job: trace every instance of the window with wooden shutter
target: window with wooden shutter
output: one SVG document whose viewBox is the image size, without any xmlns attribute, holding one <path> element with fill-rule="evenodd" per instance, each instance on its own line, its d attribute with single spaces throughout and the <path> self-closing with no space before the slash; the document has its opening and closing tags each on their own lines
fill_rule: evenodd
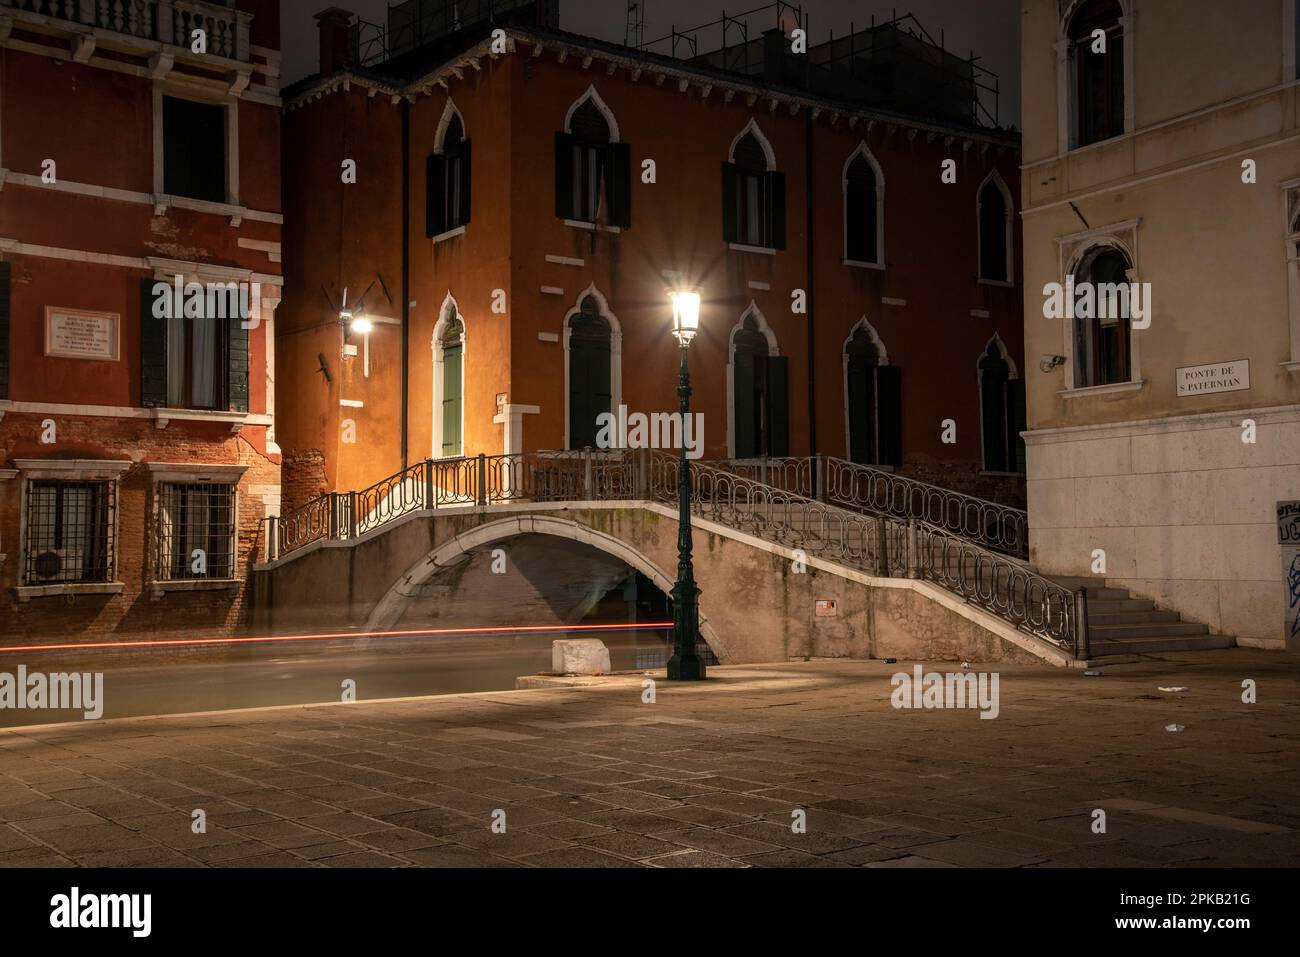
<svg viewBox="0 0 1300 957">
<path fill-rule="evenodd" d="M 879 366 L 877 370 L 877 390 L 879 441 L 879 459 L 881 465 L 901 466 L 903 461 L 902 438 L 902 406 L 901 369 L 893 366 Z"/>
<path fill-rule="evenodd" d="M 722 167 L 722 190 L 723 238 L 725 242 L 732 243 L 739 242 L 738 224 L 739 220 L 738 203 L 739 189 L 737 168 L 731 162 L 723 162 Z"/>
<path fill-rule="evenodd" d="M 227 366 L 228 372 L 226 382 L 227 390 L 224 403 L 219 393 L 217 397 L 217 409 L 228 407 L 231 411 L 244 412 L 249 411 L 249 336 L 243 322 L 236 316 L 224 321 L 227 336 Z M 217 323 L 216 319 L 209 322 Z"/>
<path fill-rule="evenodd" d="M 733 339 L 733 423 L 736 458 L 752 458 L 768 454 L 771 446 L 771 404 L 769 400 L 769 342 L 759 329 L 757 320 L 752 314 L 746 316 Z"/>
<path fill-rule="evenodd" d="M 607 152 L 607 170 L 606 175 L 609 215 L 609 225 L 621 228 L 629 228 L 631 224 L 631 191 L 632 182 L 630 145 L 624 143 L 610 143 Z"/>
<path fill-rule="evenodd" d="M 570 320 L 568 335 L 569 361 L 569 448 L 574 449 L 596 447 L 599 430 L 597 416 L 612 411 L 611 354 L 611 325 L 600 313 L 595 299 L 589 296 L 582 303 L 579 313 Z"/>
<path fill-rule="evenodd" d="M 1011 440 L 1014 451 L 1011 461 L 1012 468 L 1010 470 L 1024 474 L 1027 470 L 1026 446 L 1022 433 L 1027 430 L 1027 414 L 1025 380 L 1021 379 L 1012 379 L 1008 383 L 1012 430 Z"/>
<path fill-rule="evenodd" d="M 768 209 L 766 221 L 764 225 L 764 240 L 763 245 L 769 248 L 781 250 L 786 247 L 786 217 L 785 178 L 783 172 L 771 171 L 766 174 L 765 192 Z"/>
<path fill-rule="evenodd" d="M 141 280 L 140 334 L 141 376 L 141 406 L 146 407 L 164 407 L 168 405 L 168 330 L 172 320 L 157 318 L 153 315 L 154 287 L 160 280 L 146 278 Z"/>
<path fill-rule="evenodd" d="M 10 387 L 10 361 L 11 347 L 10 342 L 11 312 L 11 265 L 7 262 L 0 262 L 0 400 L 8 399 Z"/>
<path fill-rule="evenodd" d="M 788 358 L 783 356 L 768 356 L 766 360 L 766 395 L 768 432 L 766 454 L 773 457 L 789 456 L 789 408 L 788 385 Z"/>
<path fill-rule="evenodd" d="M 447 230 L 445 220 L 444 187 L 446 176 L 446 160 L 441 154 L 432 154 L 426 158 L 426 236 L 431 237 L 440 235 Z"/>
<path fill-rule="evenodd" d="M 878 433 L 877 374 L 881 357 L 875 342 L 865 328 L 858 326 L 845 347 L 845 356 L 847 360 L 846 381 L 849 424 L 849 456 L 851 461 L 861 464 L 876 464 L 880 462 L 878 451 Z"/>
<path fill-rule="evenodd" d="M 563 132 L 556 132 L 555 138 L 555 214 L 557 218 L 572 219 L 574 211 L 574 163 L 575 140 L 570 134 Z"/>
</svg>

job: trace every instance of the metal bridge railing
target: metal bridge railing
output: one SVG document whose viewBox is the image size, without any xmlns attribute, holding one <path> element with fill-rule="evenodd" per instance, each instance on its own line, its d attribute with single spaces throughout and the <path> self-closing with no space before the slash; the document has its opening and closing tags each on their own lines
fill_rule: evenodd
<svg viewBox="0 0 1300 957">
<path fill-rule="evenodd" d="M 977 529 L 988 529 L 987 518 L 997 518 L 997 527 L 1008 525 L 1005 513 L 1023 512 L 839 460 L 821 458 L 691 463 L 689 481 L 694 515 L 746 534 L 879 577 L 908 577 L 929 581 L 1025 632 L 1050 642 L 1075 657 L 1088 657 L 1085 598 L 1038 573 L 1019 558 L 995 550 L 964 531 L 972 515 Z M 350 540 L 410 513 L 456 506 L 480 507 L 513 502 L 651 501 L 676 506 L 679 457 L 669 451 L 585 451 L 535 452 L 422 461 L 363 490 L 323 494 L 285 515 L 266 519 L 266 559 L 271 562 L 319 540 Z M 825 490 L 824 501 L 809 494 L 814 487 Z M 993 542 L 1021 541 L 994 534 Z"/>
<path fill-rule="evenodd" d="M 850 509 L 902 519 L 919 519 L 980 546 L 1021 559 L 1028 558 L 1028 524 L 1026 511 L 871 467 L 828 456 L 821 455 L 804 458 L 778 458 L 722 461 L 718 466 L 772 485 Z"/>
</svg>

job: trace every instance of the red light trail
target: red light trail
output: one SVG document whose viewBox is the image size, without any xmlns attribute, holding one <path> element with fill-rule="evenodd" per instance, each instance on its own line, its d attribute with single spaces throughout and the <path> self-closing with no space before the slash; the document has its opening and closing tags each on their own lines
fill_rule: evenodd
<svg viewBox="0 0 1300 957">
<path fill-rule="evenodd" d="M 536 626 L 499 626 L 476 628 L 423 629 L 365 632 L 351 632 L 274 636 L 241 637 L 57 644 L 14 646 L 0 646 L 0 653 L 76 650 L 121 649 L 245 644 L 414 636 L 510 634 L 515 634 L 655 630 L 673 627 L 673 622 L 653 622 L 655 623 Z"/>
</svg>

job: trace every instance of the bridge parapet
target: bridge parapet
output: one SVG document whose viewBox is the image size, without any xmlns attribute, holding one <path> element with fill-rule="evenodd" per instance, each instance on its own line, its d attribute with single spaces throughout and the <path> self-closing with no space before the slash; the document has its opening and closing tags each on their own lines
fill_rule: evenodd
<svg viewBox="0 0 1300 957">
<path fill-rule="evenodd" d="M 1088 655 L 1084 597 L 1035 572 L 1021 558 L 991 549 L 979 540 L 928 519 L 936 507 L 942 516 L 946 500 L 923 495 L 883 501 L 891 510 L 876 514 L 861 506 L 850 508 L 804 494 L 803 478 L 814 466 L 810 460 L 781 460 L 770 477 L 776 484 L 759 480 L 744 463 L 688 464 L 693 514 L 728 529 L 877 578 L 908 578 L 925 580 L 1077 659 Z M 275 564 L 315 541 L 352 541 L 411 513 L 490 508 L 521 503 L 572 503 L 651 502 L 663 506 L 676 505 L 679 459 L 671 453 L 646 450 L 535 452 L 424 461 L 360 491 L 325 494 L 283 517 L 267 519 L 267 561 Z M 969 508 L 960 495 L 955 501 L 954 522 L 971 513 L 978 521 L 1019 511 L 987 502 L 1003 512 Z M 835 484 L 823 486 L 847 500 L 849 484 L 862 479 L 842 464 L 832 464 Z"/>
</svg>

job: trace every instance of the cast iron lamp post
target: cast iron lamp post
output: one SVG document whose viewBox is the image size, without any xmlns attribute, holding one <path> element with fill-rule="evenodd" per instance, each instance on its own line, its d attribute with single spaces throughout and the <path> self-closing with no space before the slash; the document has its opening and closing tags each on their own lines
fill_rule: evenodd
<svg viewBox="0 0 1300 957">
<path fill-rule="evenodd" d="M 671 591 L 674 622 L 674 652 L 667 664 L 668 680 L 700 680 L 705 678 L 705 664 L 697 652 L 698 631 L 698 590 L 693 575 L 690 511 L 690 481 L 689 464 L 686 454 L 686 430 L 688 426 L 690 387 L 687 356 L 690 344 L 699 328 L 700 294 L 692 291 L 674 291 L 671 295 L 673 310 L 673 333 L 680 345 L 680 366 L 678 388 L 682 440 L 678 468 L 679 528 L 677 579 Z"/>
</svg>

